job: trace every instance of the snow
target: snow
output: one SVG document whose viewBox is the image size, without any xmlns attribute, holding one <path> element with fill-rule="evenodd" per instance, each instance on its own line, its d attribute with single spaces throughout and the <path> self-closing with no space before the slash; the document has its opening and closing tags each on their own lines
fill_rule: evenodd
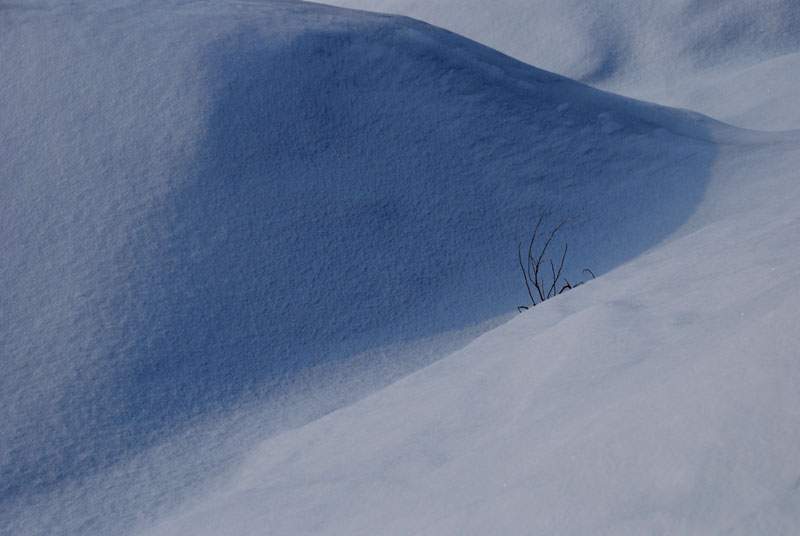
<svg viewBox="0 0 800 536">
<path fill-rule="evenodd" d="M 481 8 L 463 3 L 361 2 L 355 6 L 419 16 L 532 63 L 535 68 L 454 34 L 414 20 L 299 2 L 41 2 L 0 8 L 0 182 L 0 354 L 0 534 L 517 534 L 794 534 L 800 526 L 800 406 L 797 323 L 800 131 L 796 94 L 799 8 L 791 2 L 736 0 L 714 9 L 697 2 L 505 2 Z M 570 244 L 568 278 L 591 266 L 599 278 L 517 316 L 526 296 L 515 253 L 543 210 L 549 224 L 572 218 L 560 234 Z M 766 133 L 735 128 L 705 116 L 607 93 L 535 67 L 542 67 L 628 95 L 692 109 Z"/>
<path fill-rule="evenodd" d="M 607 90 L 652 102 L 694 110 L 742 127 L 766 130 L 800 129 L 800 106 L 792 105 L 789 93 L 796 82 L 800 44 L 800 19 L 795 0 L 721 0 L 714 2 L 691 0 L 644 0 L 637 2 L 629 0 L 499 0 L 489 3 L 478 0 L 439 0 L 435 2 L 412 0 L 326 0 L 326 4 L 406 15 L 454 31 L 537 67 L 553 71 Z"/>
<path fill-rule="evenodd" d="M 780 158 L 797 162 L 796 136 L 791 146 L 752 151 L 745 157 L 737 156 L 744 145 L 731 146 L 719 183 L 713 186 L 716 199 L 687 224 L 686 235 L 574 291 L 547 302 L 477 339 L 464 349 L 347 408 L 262 443 L 240 467 L 228 484 L 188 511 L 144 534 L 257 534 L 267 526 L 270 533 L 359 534 L 484 534 L 488 533 L 627 534 L 793 534 L 800 520 L 797 449 L 800 435 L 796 317 L 797 290 L 798 187 L 791 170 L 781 169 Z M 757 166 L 771 175 L 761 182 L 763 206 L 739 206 L 749 186 L 746 172 Z"/>
</svg>

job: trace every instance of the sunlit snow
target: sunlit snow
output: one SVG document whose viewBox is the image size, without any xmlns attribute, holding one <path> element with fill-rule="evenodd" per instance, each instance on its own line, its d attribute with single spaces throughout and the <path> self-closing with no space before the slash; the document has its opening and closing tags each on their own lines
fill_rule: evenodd
<svg viewBox="0 0 800 536">
<path fill-rule="evenodd" d="M 787 1 L 667 2 L 440 2 L 354 0 L 335 4 L 420 17 L 447 30 L 408 18 L 295 1 L 83 1 L 0 5 L 0 344 L 0 534 L 438 534 L 794 534 L 800 531 L 800 285 L 800 129 L 796 90 L 800 79 L 800 5 Z M 558 239 L 570 243 L 566 275 L 576 281 L 589 266 L 598 278 L 518 315 L 527 297 L 516 254 L 542 212 L 550 226 L 569 218 Z"/>
</svg>

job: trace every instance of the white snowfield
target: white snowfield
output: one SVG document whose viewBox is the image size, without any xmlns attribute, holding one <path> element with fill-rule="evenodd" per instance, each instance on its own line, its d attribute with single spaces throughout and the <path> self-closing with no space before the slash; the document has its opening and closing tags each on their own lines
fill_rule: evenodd
<svg viewBox="0 0 800 536">
<path fill-rule="evenodd" d="M 430 2 L 353 0 L 348 6 L 416 16 L 514 56 L 525 64 L 456 34 L 411 19 L 301 2 L 83 1 L 0 5 L 0 534 L 283 535 L 315 534 L 794 535 L 800 533 L 800 129 L 800 74 L 800 5 L 789 0 L 705 2 L 567 1 Z M 543 211 L 548 227 L 570 217 L 557 242 L 569 242 L 566 276 L 576 281 L 589 266 L 599 277 L 518 315 L 514 309 L 528 300 L 516 253 Z M 637 101 L 593 88 L 540 68 L 644 100 Z"/>
</svg>

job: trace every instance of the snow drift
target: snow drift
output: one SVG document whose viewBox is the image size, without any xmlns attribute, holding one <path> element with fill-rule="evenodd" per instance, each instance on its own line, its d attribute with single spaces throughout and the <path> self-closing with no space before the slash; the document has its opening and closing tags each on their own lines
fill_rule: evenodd
<svg viewBox="0 0 800 536">
<path fill-rule="evenodd" d="M 702 116 L 611 95 L 521 63 L 481 45 L 413 20 L 296 2 L 76 2 L 4 7 L 0 12 L 0 68 L 6 77 L 0 89 L 0 266 L 0 334 L 4 372 L 0 379 L 0 528 L 19 534 L 127 532 L 212 472 L 223 471 L 256 440 L 326 413 L 357 397 L 326 388 L 340 366 L 358 356 L 465 329 L 511 311 L 525 299 L 515 250 L 541 212 L 549 211 L 551 221 L 573 218 L 564 232 L 574 263 L 570 277 L 586 265 L 604 274 L 671 236 L 672 241 L 705 223 L 681 227 L 703 201 L 722 145 L 766 145 L 775 139 L 741 133 Z M 296 392 L 323 400 L 297 418 L 284 397 Z M 415 351 L 397 353 L 402 373 L 424 364 Z M 282 436 L 292 452 L 310 432 Z M 233 422 L 250 435 L 228 438 Z M 289 532 L 299 510 L 286 510 Z M 353 417 L 343 429 L 357 430 L 361 421 Z M 209 455 L 203 449 L 215 444 L 226 445 Z M 287 463 L 285 476 L 300 467 Z"/>
<path fill-rule="evenodd" d="M 441 0 L 434 2 L 420 2 L 413 0 L 327 0 L 327 4 L 407 15 L 453 31 L 529 63 L 611 91 L 664 104 L 692 109 L 743 127 L 776 130 L 800 128 L 800 106 L 774 106 L 779 102 L 790 102 L 793 84 L 785 82 L 800 68 L 800 19 L 795 0 L 721 0 L 713 2 L 698 0 L 647 1 L 613 0 L 499 0 L 488 4 L 479 0 Z"/>
<path fill-rule="evenodd" d="M 14 74 L 2 90 L 7 118 L 3 123 L 3 295 L 12 301 L 3 309 L 4 351 L 9 372 L 4 378 L 4 494 L 45 487 L 180 427 L 200 414 L 226 408 L 244 394 L 266 390 L 304 367 L 390 343 L 460 328 L 510 310 L 521 300 L 514 250 L 540 211 L 574 217 L 573 240 L 584 261 L 602 271 L 643 250 L 675 228 L 699 200 L 714 148 L 703 141 L 701 118 L 613 97 L 524 65 L 448 33 L 411 21 L 295 4 L 197 6 L 189 3 L 167 7 L 54 7 L 42 13 L 18 7 L 4 11 L 3 71 Z M 617 235 L 598 234 L 618 221 Z"/>
</svg>

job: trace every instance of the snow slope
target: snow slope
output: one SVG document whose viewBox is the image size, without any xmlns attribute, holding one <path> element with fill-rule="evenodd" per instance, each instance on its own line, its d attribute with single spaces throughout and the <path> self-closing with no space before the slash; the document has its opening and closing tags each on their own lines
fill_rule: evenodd
<svg viewBox="0 0 800 536">
<path fill-rule="evenodd" d="M 196 533 L 519 533 L 535 527 L 557 533 L 580 533 L 598 527 L 610 534 L 739 530 L 789 533 L 797 528 L 794 454 L 797 435 L 795 292 L 797 247 L 797 134 L 743 132 L 701 116 L 611 95 L 529 66 L 460 37 L 412 20 L 295 2 L 190 2 L 40 3 L 1 9 L 0 64 L 8 77 L 0 87 L 2 326 L 0 531 L 17 534 Z M 472 334 L 507 314 L 525 298 L 514 251 L 543 209 L 551 222 L 573 217 L 564 232 L 574 262 L 569 277 L 588 265 L 604 277 L 525 314 L 445 359 L 356 404 L 364 394 L 457 348 Z M 778 97 L 767 108 L 778 117 L 787 104 Z M 757 117 L 762 101 L 736 111 Z M 193 497 L 176 516 L 174 502 Z M 570 513 L 577 501 L 586 507 L 580 517 Z"/>
<path fill-rule="evenodd" d="M 798 445 L 800 434 L 797 346 L 797 241 L 800 226 L 793 210 L 757 229 L 739 222 L 719 222 L 604 277 L 578 292 L 570 293 L 512 321 L 446 359 L 339 413 L 261 444 L 230 482 L 191 510 L 143 534 L 665 534 L 794 534 L 800 524 Z"/>
<path fill-rule="evenodd" d="M 800 526 L 800 374 L 798 320 L 800 237 L 798 162 L 800 158 L 800 135 L 755 145 L 750 138 L 724 144 L 706 199 L 682 230 L 682 236 L 582 287 L 545 303 L 478 338 L 467 347 L 356 404 L 260 444 L 227 483 L 196 504 L 141 534 L 577 534 L 628 535 L 649 534 L 795 534 Z"/>
<path fill-rule="evenodd" d="M 768 130 L 800 129 L 800 106 L 790 105 L 797 82 L 796 74 L 800 68 L 800 18 L 795 0 L 673 0 L 667 1 L 655 0 L 499 0 L 489 3 L 478 0 L 439 0 L 435 2 L 412 0 L 327 0 L 326 4 L 407 15 L 453 31 L 494 48 L 532 65 L 559 73 L 604 89 L 663 104 L 691 109 L 740 126 Z M 775 107 L 777 101 L 788 104 Z"/>
</svg>

